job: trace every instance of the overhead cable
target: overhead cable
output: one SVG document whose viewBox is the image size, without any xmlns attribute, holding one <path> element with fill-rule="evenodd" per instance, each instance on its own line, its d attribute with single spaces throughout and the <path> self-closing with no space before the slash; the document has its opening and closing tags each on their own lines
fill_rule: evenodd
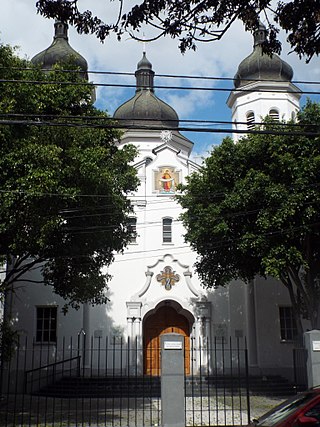
<svg viewBox="0 0 320 427">
<path fill-rule="evenodd" d="M 141 131 L 144 130 L 150 131 L 154 130 L 158 131 L 167 130 L 169 129 L 163 125 L 150 124 L 146 125 L 142 124 L 132 125 L 126 123 L 124 124 L 118 123 L 110 125 L 108 124 L 86 124 L 74 122 L 43 121 L 14 120 L 0 120 L 0 125 L 17 125 L 43 127 L 41 126 L 56 127 L 83 128 L 108 129 L 114 129 L 137 130 Z M 191 127 L 178 126 L 178 127 L 168 128 L 173 131 L 191 132 L 200 133 L 216 133 L 239 134 L 266 135 L 293 136 L 319 137 L 320 133 L 319 132 L 297 131 L 287 131 L 264 129 L 249 129 L 215 128 L 216 129 L 209 128 Z"/>
<path fill-rule="evenodd" d="M 124 84 L 110 83 L 80 82 L 76 82 L 36 80 L 3 79 L 0 79 L 0 83 L 28 84 L 41 85 L 51 85 L 74 86 L 87 86 L 100 87 L 123 88 L 131 88 L 136 89 L 136 84 Z M 241 88 L 237 88 L 205 87 L 179 86 L 170 86 L 154 85 L 153 87 L 154 89 L 177 90 L 200 91 L 212 91 L 233 92 L 250 93 L 257 92 L 257 88 L 246 89 L 242 87 Z M 319 95 L 320 91 L 312 91 L 292 90 L 288 91 L 287 89 L 269 88 L 271 89 L 259 89 L 259 92 L 264 93 L 285 93 L 308 94 Z"/>
<path fill-rule="evenodd" d="M 165 78 L 182 79 L 198 80 L 229 81 L 234 81 L 236 77 L 226 77 L 208 76 L 192 75 L 160 74 L 156 73 L 155 77 Z M 320 81 L 295 80 L 289 81 L 290 80 L 272 79 L 265 79 L 261 78 L 257 79 L 251 79 L 241 78 L 241 81 L 260 82 L 264 82 L 281 83 L 286 82 L 296 84 L 304 84 L 319 85 Z M 97 70 L 88 70 L 87 73 L 89 74 L 104 75 L 127 76 L 135 76 L 134 72 L 101 71 Z M 21 67 L 0 67 L 0 70 L 8 70 L 33 71 L 37 70 L 36 68 L 28 67 L 25 68 Z M 54 69 L 54 68 L 49 71 L 52 72 L 57 72 L 78 74 L 80 70 L 64 69 Z M 48 69 L 42 69 L 39 71 L 48 72 Z"/>
<path fill-rule="evenodd" d="M 115 118 L 111 116 L 87 115 L 76 115 L 46 114 L 24 113 L 0 113 L 0 118 L 16 118 L 43 119 L 47 118 L 51 120 L 56 119 L 66 119 L 70 120 L 74 119 L 78 121 L 81 120 L 85 122 L 88 121 L 93 121 L 112 122 L 115 128 L 117 127 L 117 123 L 124 123 L 133 122 L 152 123 L 156 121 L 154 118 L 146 118 L 140 117 L 132 119 L 126 118 Z M 203 124 L 214 125 L 248 125 L 247 121 L 243 122 L 239 121 L 213 120 L 185 119 L 179 119 L 179 123 L 191 123 L 203 125 Z M 273 120 L 272 124 L 280 127 L 295 128 L 301 128 L 301 123 L 284 122 Z M 261 121 L 259 122 L 250 122 L 250 126 L 266 126 L 265 122 Z M 308 123 L 303 125 L 304 128 L 318 126 L 318 123 Z M 176 123 L 178 119 L 165 119 L 166 123 Z"/>
</svg>

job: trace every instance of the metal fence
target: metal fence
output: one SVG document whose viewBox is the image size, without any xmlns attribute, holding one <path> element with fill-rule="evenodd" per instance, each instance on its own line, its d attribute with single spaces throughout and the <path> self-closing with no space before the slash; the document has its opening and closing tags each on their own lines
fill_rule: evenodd
<svg viewBox="0 0 320 427">
<path fill-rule="evenodd" d="M 132 341 L 115 338 L 110 341 L 93 338 L 89 340 L 82 336 L 75 340 L 62 339 L 61 346 L 50 344 L 39 344 L 26 338 L 18 342 L 13 357 L 1 365 L 0 425 L 5 427 L 12 426 L 152 426 L 161 425 L 161 363 L 155 362 L 157 369 L 150 372 L 144 372 L 145 360 L 149 355 L 149 361 L 161 354 L 160 348 L 151 348 L 153 355 L 146 354 L 146 348 L 137 340 Z M 250 416 L 247 352 L 244 343 L 238 339 L 234 342 L 220 339 L 213 343 L 191 340 L 185 359 L 189 365 L 185 367 L 185 413 L 187 426 L 228 425 L 246 425 Z"/>
<path fill-rule="evenodd" d="M 294 383 L 297 388 L 297 390 L 303 390 L 307 388 L 308 387 L 307 368 L 307 361 L 308 353 L 306 348 L 294 348 L 293 351 L 293 361 L 294 379 Z"/>
</svg>

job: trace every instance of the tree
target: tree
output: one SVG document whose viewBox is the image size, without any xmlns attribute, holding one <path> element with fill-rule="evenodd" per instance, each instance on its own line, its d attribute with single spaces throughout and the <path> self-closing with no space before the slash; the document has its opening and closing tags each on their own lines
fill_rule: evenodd
<svg viewBox="0 0 320 427">
<path fill-rule="evenodd" d="M 299 124 L 288 124 L 287 135 L 274 135 L 283 130 L 283 125 L 268 120 L 264 126 L 264 130 L 272 130 L 272 135 L 267 133 L 251 135 L 243 138 L 236 144 L 228 137 L 217 147 L 206 160 L 200 172 L 190 176 L 186 185 L 181 187 L 182 192 L 178 199 L 185 211 L 181 217 L 187 230 L 185 238 L 199 255 L 196 268 L 204 285 L 209 288 L 226 285 L 233 279 L 239 279 L 248 282 L 258 275 L 263 277 L 272 276 L 279 279 L 288 289 L 300 332 L 302 332 L 300 314 L 310 320 L 312 328 L 320 328 L 320 106 L 309 101 L 299 115 Z"/>
<path fill-rule="evenodd" d="M 1 80 L 0 109 L 2 113 L 0 123 L 0 252 L 2 264 L 9 263 L 6 275 L 0 285 L 2 293 L 21 282 L 40 282 L 52 286 L 56 293 L 66 299 L 68 304 L 75 307 L 84 302 L 99 303 L 106 302 L 105 288 L 109 277 L 103 270 L 113 261 L 115 251 L 121 251 L 130 240 L 130 230 L 126 224 L 132 208 L 127 196 L 137 185 L 136 171 L 130 164 L 137 153 L 131 145 L 119 150 L 114 143 L 121 136 L 106 114 L 96 109 L 92 104 L 92 85 L 86 82 L 72 64 L 66 64 L 66 68 L 75 72 L 65 72 L 59 64 L 51 71 L 45 73 L 17 57 L 11 47 L 0 45 Z"/>
<path fill-rule="evenodd" d="M 37 0 L 36 5 L 38 12 L 46 17 L 55 18 L 74 25 L 78 32 L 95 34 L 102 42 L 112 32 L 117 33 L 119 38 L 127 31 L 133 37 L 139 39 L 138 34 L 144 24 L 151 26 L 157 32 L 153 40 L 166 35 L 180 40 L 179 48 L 183 52 L 190 48 L 195 50 L 197 41 L 211 41 L 220 40 L 236 20 L 242 21 L 246 29 L 252 32 L 258 28 L 260 17 L 267 22 L 269 37 L 264 46 L 264 52 L 269 53 L 280 53 L 281 45 L 277 37 L 280 28 L 284 29 L 288 36 L 288 41 L 293 51 L 297 53 L 300 57 L 304 56 L 307 62 L 320 52 L 320 6 L 318 0 L 293 0 L 284 2 L 280 0 L 275 3 L 270 0 L 255 1 L 249 0 L 175 0 L 143 0 L 124 13 L 123 14 L 124 0 L 119 1 L 119 15 L 116 22 L 106 23 L 100 18 L 88 10 L 82 11 L 78 8 L 78 0 Z"/>
</svg>

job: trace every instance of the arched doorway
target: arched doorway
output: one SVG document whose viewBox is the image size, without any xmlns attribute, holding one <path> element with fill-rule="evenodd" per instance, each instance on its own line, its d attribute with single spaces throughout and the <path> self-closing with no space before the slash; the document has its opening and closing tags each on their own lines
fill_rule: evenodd
<svg viewBox="0 0 320 427">
<path fill-rule="evenodd" d="M 161 374 L 160 347 L 160 335 L 167 333 L 178 333 L 184 336 L 185 358 L 185 373 L 186 375 L 190 374 L 190 337 L 191 325 L 188 319 L 182 314 L 178 313 L 174 307 L 170 305 L 165 305 L 158 308 L 154 313 L 147 317 L 143 324 L 144 350 L 144 373 L 147 375 L 157 376 Z"/>
</svg>

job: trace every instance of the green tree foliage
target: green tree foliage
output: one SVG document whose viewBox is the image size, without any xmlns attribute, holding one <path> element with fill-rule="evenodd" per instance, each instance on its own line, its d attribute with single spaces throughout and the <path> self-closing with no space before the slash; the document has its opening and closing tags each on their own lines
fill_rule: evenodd
<svg viewBox="0 0 320 427">
<path fill-rule="evenodd" d="M 101 122 L 109 117 L 92 105 L 92 85 L 83 80 L 78 72 L 64 72 L 60 64 L 51 71 L 45 73 L 17 57 L 11 47 L 0 45 L 0 76 L 1 82 L 0 103 L 0 253 L 2 263 L 8 262 L 7 274 L 1 282 L 0 290 L 4 292 L 9 289 L 13 282 L 18 286 L 20 281 L 43 282 L 53 286 L 55 292 L 66 299 L 69 305 L 76 307 L 83 302 L 100 303 L 106 301 L 105 290 L 108 275 L 103 271 L 113 260 L 113 251 L 121 251 L 131 238 L 127 225 L 127 220 L 132 208 L 127 196 L 137 185 L 136 170 L 130 165 L 137 153 L 131 145 L 119 150 L 114 143 L 121 135 L 109 126 L 114 126 L 109 120 L 105 126 L 101 126 Z M 72 68 L 71 62 L 66 68 Z"/>
<path fill-rule="evenodd" d="M 280 53 L 281 45 L 277 37 L 280 28 L 284 29 L 288 35 L 287 39 L 293 49 L 300 57 L 304 56 L 307 61 L 320 52 L 320 5 L 318 0 L 292 0 L 284 2 L 279 0 L 275 2 L 268 0 L 228 0 L 143 0 L 133 6 L 130 10 L 126 11 L 124 0 L 119 1 L 119 16 L 116 22 L 106 23 L 100 17 L 96 16 L 89 10 L 81 11 L 78 7 L 79 0 L 37 0 L 36 5 L 38 12 L 47 17 L 56 18 L 74 25 L 78 32 L 95 34 L 102 42 L 112 32 L 116 32 L 120 39 L 124 32 L 129 32 L 135 39 L 145 23 L 156 31 L 155 39 L 165 36 L 180 39 L 180 51 L 184 52 L 190 48 L 195 49 L 197 41 L 211 41 L 220 40 L 236 20 L 242 21 L 246 29 L 252 32 L 258 28 L 259 17 L 266 21 L 269 32 L 269 37 L 264 46 L 265 52 L 269 53 L 273 52 Z"/>
<path fill-rule="evenodd" d="M 268 120 L 264 126 L 264 130 L 272 130 L 274 134 L 248 135 L 235 144 L 228 136 L 212 153 L 206 160 L 200 172 L 189 177 L 186 185 L 181 188 L 182 192 L 178 199 L 185 211 L 182 217 L 183 222 L 187 230 L 186 239 L 199 254 L 196 268 L 204 285 L 209 288 L 226 285 L 233 279 L 241 279 L 247 282 L 257 275 L 277 277 L 288 289 L 297 320 L 300 314 L 310 319 L 313 328 L 320 328 L 320 109 L 320 105 L 308 102 L 299 115 L 299 125 L 287 124 L 288 135 L 276 135 L 278 131 L 283 131 L 283 125 Z"/>
</svg>

